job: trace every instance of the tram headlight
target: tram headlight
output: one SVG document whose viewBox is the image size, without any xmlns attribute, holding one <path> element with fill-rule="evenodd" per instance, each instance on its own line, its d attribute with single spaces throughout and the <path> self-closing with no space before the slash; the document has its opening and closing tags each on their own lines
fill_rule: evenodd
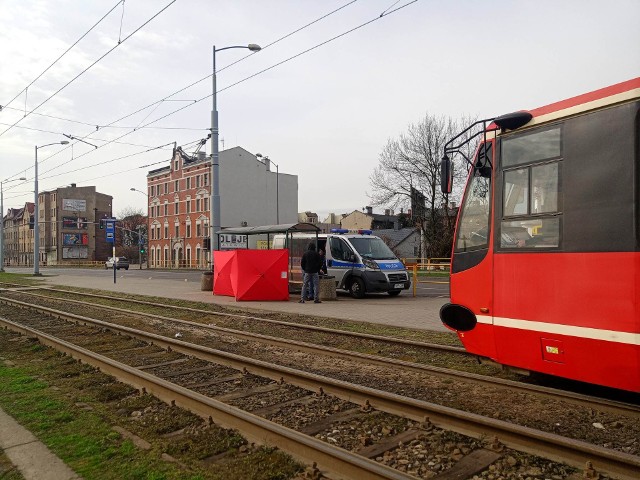
<svg viewBox="0 0 640 480">
<path fill-rule="evenodd" d="M 473 330 L 477 324 L 477 318 L 475 314 L 466 307 L 456 304 L 447 303 L 440 308 L 440 316 L 441 320 L 445 325 L 454 330 L 464 332 Z"/>
</svg>

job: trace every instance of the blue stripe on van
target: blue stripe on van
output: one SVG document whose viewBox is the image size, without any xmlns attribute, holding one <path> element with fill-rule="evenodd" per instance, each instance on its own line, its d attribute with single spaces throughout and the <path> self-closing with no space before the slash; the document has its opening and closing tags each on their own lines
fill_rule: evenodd
<svg viewBox="0 0 640 480">
<path fill-rule="evenodd" d="M 336 260 L 332 260 L 332 263 L 330 268 L 364 268 L 364 265 L 362 264 L 347 262 Z"/>
<path fill-rule="evenodd" d="M 375 261 L 381 270 L 399 270 L 406 271 L 405 267 L 403 263 L 398 261 Z M 331 268 L 365 268 L 364 264 L 358 263 L 353 263 L 336 260 L 332 260 Z"/>
</svg>

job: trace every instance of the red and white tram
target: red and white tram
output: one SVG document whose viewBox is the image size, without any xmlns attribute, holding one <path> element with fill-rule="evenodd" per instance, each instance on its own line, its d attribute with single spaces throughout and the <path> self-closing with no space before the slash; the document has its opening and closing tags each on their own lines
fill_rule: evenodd
<svg viewBox="0 0 640 480">
<path fill-rule="evenodd" d="M 468 351 L 507 366 L 640 393 L 640 77 L 527 112 L 522 111 L 475 123 L 447 144 L 442 162 L 442 191 L 451 193 L 451 159 L 474 137 L 480 141 L 470 165 L 470 172 L 457 222 L 451 266 L 451 303 L 442 307 L 440 314 L 443 324 L 456 331 Z"/>
</svg>

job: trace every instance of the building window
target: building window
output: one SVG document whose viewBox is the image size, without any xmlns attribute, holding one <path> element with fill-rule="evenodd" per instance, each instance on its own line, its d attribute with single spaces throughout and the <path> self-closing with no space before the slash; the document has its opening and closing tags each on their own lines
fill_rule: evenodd
<svg viewBox="0 0 640 480">
<path fill-rule="evenodd" d="M 169 233 L 168 226 L 169 225 L 165 224 L 164 229 L 164 239 L 168 239 L 169 237 Z"/>
<path fill-rule="evenodd" d="M 187 190 L 191 189 L 191 177 L 187 177 L 186 180 L 186 188 Z"/>
<path fill-rule="evenodd" d="M 199 188 L 200 187 L 200 183 L 201 177 L 202 176 L 198 175 L 194 178 L 196 178 L 196 188 Z"/>
<path fill-rule="evenodd" d="M 191 202 L 190 197 L 187 197 L 186 202 L 186 212 L 187 214 L 191 213 Z"/>
<path fill-rule="evenodd" d="M 179 238 L 179 224 L 175 224 L 174 229 L 175 238 Z"/>
<path fill-rule="evenodd" d="M 164 194 L 168 194 L 169 192 L 168 182 L 165 182 L 164 185 Z"/>
<path fill-rule="evenodd" d="M 202 235 L 202 231 L 201 224 L 198 222 L 196 225 L 196 237 L 201 237 Z"/>
<path fill-rule="evenodd" d="M 179 170 L 179 160 L 175 160 L 174 165 L 174 170 Z"/>
<path fill-rule="evenodd" d="M 206 172 L 204 175 L 204 186 L 208 186 L 208 175 Z"/>
<path fill-rule="evenodd" d="M 174 183 L 174 192 L 178 192 L 179 190 L 179 180 L 175 180 Z"/>
<path fill-rule="evenodd" d="M 207 197 L 205 198 L 204 199 L 204 211 L 209 211 L 209 198 Z"/>
<path fill-rule="evenodd" d="M 192 224 L 188 223 L 186 225 L 186 238 L 191 238 L 191 225 Z"/>
<path fill-rule="evenodd" d="M 174 214 L 177 215 L 179 214 L 179 202 L 177 199 L 174 204 Z"/>
</svg>

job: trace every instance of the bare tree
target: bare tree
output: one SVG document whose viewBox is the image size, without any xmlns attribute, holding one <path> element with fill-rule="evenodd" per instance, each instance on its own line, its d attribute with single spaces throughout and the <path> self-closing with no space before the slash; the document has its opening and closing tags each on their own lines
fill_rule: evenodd
<svg viewBox="0 0 640 480">
<path fill-rule="evenodd" d="M 450 201 L 458 202 L 461 194 L 461 186 L 465 182 L 458 180 L 453 182 L 458 188 L 447 198 L 440 190 L 440 161 L 445 143 L 475 120 L 464 118 L 457 121 L 450 118 L 438 117 L 427 114 L 419 123 L 409 125 L 407 132 L 394 139 L 389 139 L 380 155 L 379 164 L 370 176 L 370 183 L 372 187 L 371 201 L 373 205 L 397 208 L 401 206 L 413 207 L 412 214 L 416 227 L 420 229 L 422 236 L 422 257 L 449 256 L 455 220 Z M 468 170 L 461 159 L 454 167 L 454 177 L 465 177 Z"/>
<path fill-rule="evenodd" d="M 147 220 L 142 210 L 131 207 L 127 207 L 118 213 L 119 220 L 117 225 L 116 234 L 116 242 L 121 245 L 121 252 L 131 260 L 138 259 L 140 255 L 139 242 L 139 235 L 146 236 L 147 224 Z"/>
</svg>

